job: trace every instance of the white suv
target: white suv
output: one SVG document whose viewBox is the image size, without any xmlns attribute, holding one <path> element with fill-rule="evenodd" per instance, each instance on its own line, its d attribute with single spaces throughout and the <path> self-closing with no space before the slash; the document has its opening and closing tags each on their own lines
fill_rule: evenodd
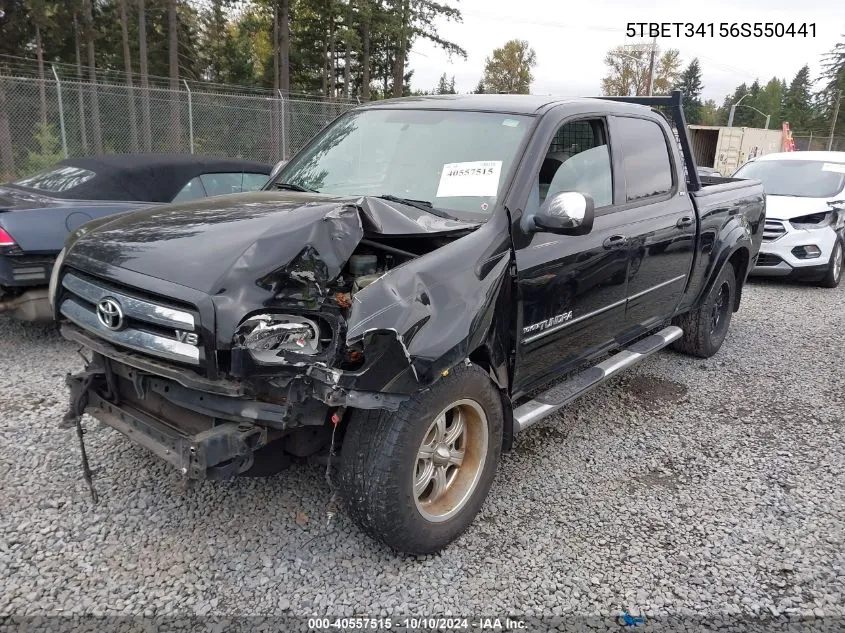
<svg viewBox="0 0 845 633">
<path fill-rule="evenodd" d="M 768 154 L 751 160 L 739 168 L 733 176 L 740 178 L 754 178 L 762 181 L 766 195 L 766 217 L 763 241 L 756 264 L 750 274 L 773 277 L 788 277 L 817 283 L 826 287 L 836 287 L 841 279 L 843 266 L 843 245 L 845 241 L 845 152 L 823 152 L 811 151 Z"/>
</svg>

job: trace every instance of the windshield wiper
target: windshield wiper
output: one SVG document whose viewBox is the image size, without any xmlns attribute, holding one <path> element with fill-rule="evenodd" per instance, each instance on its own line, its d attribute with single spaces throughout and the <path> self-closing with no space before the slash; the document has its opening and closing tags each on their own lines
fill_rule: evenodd
<svg viewBox="0 0 845 633">
<path fill-rule="evenodd" d="M 453 216 L 449 215 L 441 210 L 434 207 L 430 201 L 409 199 L 386 194 L 384 195 L 373 196 L 391 202 L 395 202 L 416 208 L 427 212 L 443 219 L 456 220 Z"/>
<path fill-rule="evenodd" d="M 273 185 L 275 189 L 296 191 L 297 192 L 303 192 L 320 193 L 316 190 L 312 189 L 301 186 L 293 183 L 282 182 L 278 182 Z"/>
</svg>

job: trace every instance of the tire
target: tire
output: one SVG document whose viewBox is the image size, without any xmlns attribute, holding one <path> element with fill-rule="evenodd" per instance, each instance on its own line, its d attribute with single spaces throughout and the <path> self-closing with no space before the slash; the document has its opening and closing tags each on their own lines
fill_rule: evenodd
<svg viewBox="0 0 845 633">
<path fill-rule="evenodd" d="M 843 246 L 841 238 L 836 240 L 833 251 L 830 258 L 827 271 L 825 275 L 818 285 L 827 288 L 834 288 L 838 286 L 842 277 L 843 265 Z"/>
<path fill-rule="evenodd" d="M 737 280 L 733 266 L 729 261 L 724 266 L 708 295 L 699 307 L 674 319 L 674 324 L 682 328 L 684 333 L 673 345 L 674 349 L 686 354 L 702 358 L 708 358 L 714 355 L 722 346 L 730 325 L 736 293 Z"/>
<path fill-rule="evenodd" d="M 398 551 L 413 554 L 429 554 L 443 549 L 467 529 L 480 509 L 494 479 L 502 446 L 503 419 L 501 399 L 489 376 L 476 365 L 463 365 L 453 369 L 431 387 L 414 395 L 395 412 L 379 410 L 358 410 L 353 412 L 344 436 L 338 479 L 339 492 L 349 515 L 365 532 Z M 462 448 L 460 466 L 450 463 Z"/>
</svg>

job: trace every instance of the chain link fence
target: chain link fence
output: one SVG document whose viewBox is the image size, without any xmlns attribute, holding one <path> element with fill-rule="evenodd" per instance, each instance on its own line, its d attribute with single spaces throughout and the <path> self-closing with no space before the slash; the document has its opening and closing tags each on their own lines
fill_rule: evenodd
<svg viewBox="0 0 845 633">
<path fill-rule="evenodd" d="M 182 83 L 180 90 L 113 83 L 90 83 L 53 77 L 46 79 L 0 75 L 0 181 L 20 177 L 48 166 L 66 157 L 100 154 L 141 152 L 186 153 L 246 158 L 270 163 L 289 157 L 330 121 L 356 103 L 352 101 L 326 100 L 303 96 L 282 96 L 279 92 L 248 93 L 230 92 L 216 85 L 213 90 Z"/>
<path fill-rule="evenodd" d="M 815 135 L 809 136 L 793 136 L 796 150 L 801 151 L 841 151 L 845 152 L 845 137 L 832 137 L 824 135 L 817 136 Z"/>
</svg>

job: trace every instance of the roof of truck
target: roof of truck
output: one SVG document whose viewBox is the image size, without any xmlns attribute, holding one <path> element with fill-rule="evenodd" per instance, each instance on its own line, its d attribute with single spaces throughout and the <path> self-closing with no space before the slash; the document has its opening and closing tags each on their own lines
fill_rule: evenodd
<svg viewBox="0 0 845 633">
<path fill-rule="evenodd" d="M 361 108 L 392 108 L 484 111 L 531 115 L 536 114 L 553 106 L 569 103 L 579 103 L 592 102 L 603 110 L 624 111 L 642 111 L 645 106 L 591 98 L 551 96 L 547 95 L 485 94 L 467 94 L 465 95 L 428 95 L 382 100 L 363 104 Z"/>
</svg>

